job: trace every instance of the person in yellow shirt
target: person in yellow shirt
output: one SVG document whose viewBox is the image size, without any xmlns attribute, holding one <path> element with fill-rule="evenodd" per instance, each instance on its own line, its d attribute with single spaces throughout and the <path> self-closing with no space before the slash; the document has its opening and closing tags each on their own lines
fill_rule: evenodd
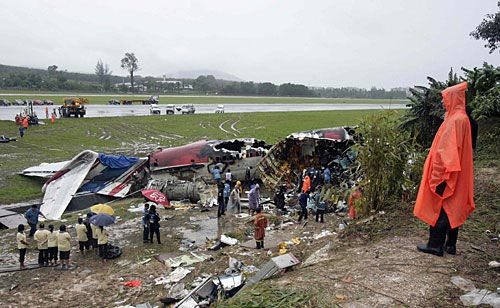
<svg viewBox="0 0 500 308">
<path fill-rule="evenodd" d="M 88 233 L 87 226 L 83 223 L 83 219 L 82 218 L 78 218 L 78 223 L 75 228 L 76 230 L 78 240 L 79 244 L 79 249 L 81 253 L 84 253 L 84 249 L 88 251 L 90 249 L 89 240 L 87 235 Z"/>
<path fill-rule="evenodd" d="M 104 259 L 107 254 L 108 246 L 108 234 L 106 230 L 105 230 L 103 226 L 101 226 L 96 229 L 100 230 L 98 232 L 98 242 L 99 256 Z"/>
<path fill-rule="evenodd" d="M 16 236 L 16 240 L 19 252 L 19 255 L 20 269 L 22 269 L 26 267 L 24 263 L 26 254 L 27 248 L 29 244 L 26 239 L 26 234 L 24 233 L 25 227 L 23 224 L 19 224 L 18 227 L 18 232 Z"/>
<path fill-rule="evenodd" d="M 37 243 L 37 247 L 39 251 L 38 262 L 39 266 L 48 266 L 48 236 L 50 232 L 44 228 L 44 224 L 40 222 L 39 226 L 39 228 L 34 234 L 34 239 Z"/>
<path fill-rule="evenodd" d="M 66 227 L 64 224 L 60 226 L 60 230 L 57 234 L 57 238 L 59 254 L 59 257 L 61 261 L 61 267 L 63 268 L 66 266 L 69 270 L 69 260 L 71 248 L 71 235 L 67 232 L 66 231 Z"/>
<path fill-rule="evenodd" d="M 49 231 L 48 236 L 48 259 L 50 263 L 51 267 L 57 265 L 58 258 L 57 253 L 58 255 L 58 249 L 57 234 L 54 230 L 54 226 L 53 225 L 49 225 L 48 227 Z"/>
<path fill-rule="evenodd" d="M 92 243 L 93 249 L 98 248 L 98 235 L 100 230 L 98 226 L 91 224 L 92 236 Z"/>
</svg>

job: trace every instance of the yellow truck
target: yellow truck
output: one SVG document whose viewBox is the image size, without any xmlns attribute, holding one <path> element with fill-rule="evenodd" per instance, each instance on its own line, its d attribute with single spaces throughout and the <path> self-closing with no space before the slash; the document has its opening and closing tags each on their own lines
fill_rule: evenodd
<svg viewBox="0 0 500 308">
<path fill-rule="evenodd" d="M 84 117 L 86 113 L 86 109 L 85 104 L 89 103 L 87 98 L 73 97 L 69 97 L 71 98 L 64 98 L 63 103 L 63 104 L 60 108 L 60 113 L 62 117 L 67 118 L 68 118 L 74 115 L 76 117 Z"/>
</svg>

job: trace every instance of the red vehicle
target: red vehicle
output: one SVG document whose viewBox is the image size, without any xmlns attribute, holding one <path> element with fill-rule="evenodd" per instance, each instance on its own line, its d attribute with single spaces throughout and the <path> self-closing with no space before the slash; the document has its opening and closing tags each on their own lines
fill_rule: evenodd
<svg viewBox="0 0 500 308">
<path fill-rule="evenodd" d="M 41 100 L 33 100 L 33 105 L 44 105 L 44 102 Z"/>
</svg>

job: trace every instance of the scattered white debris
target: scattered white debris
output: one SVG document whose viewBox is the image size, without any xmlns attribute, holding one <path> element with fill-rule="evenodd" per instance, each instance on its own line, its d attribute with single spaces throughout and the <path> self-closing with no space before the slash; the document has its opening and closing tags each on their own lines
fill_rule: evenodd
<svg viewBox="0 0 500 308">
<path fill-rule="evenodd" d="M 223 234 L 224 235 L 221 235 L 220 241 L 225 244 L 232 246 L 237 244 L 238 242 L 238 240 L 234 238 L 227 236 Z"/>
<path fill-rule="evenodd" d="M 493 268 L 497 268 L 500 267 L 500 262 L 494 261 L 492 261 L 488 263 L 489 267 Z"/>
<path fill-rule="evenodd" d="M 332 232 L 328 230 L 322 230 L 321 233 L 318 234 L 313 236 L 313 237 L 315 240 L 328 236 L 337 234 L 334 232 Z"/>
<path fill-rule="evenodd" d="M 162 276 L 155 279 L 154 278 L 155 285 L 163 285 L 167 288 L 171 288 L 171 284 L 179 282 L 181 280 L 190 273 L 191 273 L 191 270 L 182 267 L 178 267 L 166 277 Z"/>
</svg>

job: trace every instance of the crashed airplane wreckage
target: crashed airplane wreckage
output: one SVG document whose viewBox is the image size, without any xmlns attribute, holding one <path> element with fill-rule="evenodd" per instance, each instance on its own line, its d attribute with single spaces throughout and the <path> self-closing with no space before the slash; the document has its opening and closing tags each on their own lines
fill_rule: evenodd
<svg viewBox="0 0 500 308">
<path fill-rule="evenodd" d="M 205 202 L 200 195 L 208 183 L 212 183 L 212 176 L 211 171 L 218 165 L 223 177 L 226 171 L 230 170 L 233 179 L 244 180 L 248 169 L 251 179 L 258 179 L 259 174 L 255 172 L 255 168 L 258 163 L 271 147 L 263 141 L 252 138 L 219 141 L 218 140 L 203 140 L 182 146 L 158 150 L 149 155 L 149 164 L 152 181 L 148 187 L 160 190 L 166 194 L 170 200 L 177 200 L 188 199 L 194 203 L 200 201 Z"/>
<path fill-rule="evenodd" d="M 284 185 L 288 187 L 299 187 L 302 179 L 303 170 L 307 170 L 307 174 L 312 170 L 317 174 L 324 168 L 328 167 L 331 172 L 332 184 L 340 189 L 345 190 L 353 186 L 359 179 L 359 170 L 360 166 L 356 159 L 356 153 L 350 148 L 358 141 L 358 137 L 355 132 L 355 128 L 351 127 L 336 127 L 294 133 L 288 136 L 283 140 L 274 145 L 263 159 L 258 163 L 257 168 L 261 179 L 266 186 L 271 189 L 275 189 L 279 186 Z M 313 181 L 314 174 L 309 174 Z"/>
<path fill-rule="evenodd" d="M 41 212 L 49 219 L 59 220 L 68 207 L 74 210 L 78 210 L 86 208 L 96 203 L 110 200 L 114 198 L 125 197 L 129 192 L 134 183 L 133 178 L 142 172 L 146 172 L 145 168 L 147 162 L 147 158 L 141 158 L 100 154 L 92 151 L 87 150 L 82 152 L 67 163 L 50 178 L 44 185 L 42 189 L 44 195 L 41 207 Z"/>
<path fill-rule="evenodd" d="M 251 178 L 259 176 L 255 173 L 255 167 L 271 146 L 262 141 L 251 138 L 220 141 L 216 140 L 203 140 L 182 146 L 156 150 L 146 158 L 141 158 L 101 154 L 91 151 L 84 151 L 74 157 L 71 161 L 47 164 L 43 164 L 23 170 L 20 174 L 45 178 L 49 177 L 42 190 L 44 194 L 41 210 L 49 219 L 59 219 L 66 210 L 79 210 L 87 208 L 96 203 L 105 202 L 124 197 L 146 187 L 150 179 L 155 189 L 163 190 L 170 200 L 179 200 L 188 199 L 192 202 L 200 201 L 200 191 L 207 187 L 206 183 L 212 182 L 211 170 L 217 165 L 222 173 L 230 169 L 234 179 L 244 179 L 248 168 L 251 172 Z"/>
<path fill-rule="evenodd" d="M 195 203 L 200 201 L 204 204 L 213 199 L 212 171 L 217 165 L 223 174 L 230 169 L 233 179 L 242 180 L 246 179 L 261 180 L 271 189 L 284 184 L 290 187 L 300 184 L 302 170 L 313 167 L 317 170 L 326 166 L 330 168 L 333 180 L 343 189 L 349 189 L 358 179 L 359 164 L 356 160 L 356 154 L 350 148 L 357 140 L 353 129 L 349 127 L 341 127 L 295 133 L 273 146 L 253 138 L 226 140 L 202 140 L 182 146 L 156 150 L 145 158 L 141 158 L 100 154 L 92 151 L 83 151 L 68 162 L 41 165 L 24 170 L 21 175 L 46 177 L 52 175 L 43 187 L 44 195 L 41 210 L 49 219 L 59 219 L 66 210 L 82 210 L 94 204 L 125 197 L 144 188 L 151 188 L 163 191 L 169 200 L 186 200 Z M 212 189 L 210 197 L 204 198 L 206 189 Z"/>
</svg>

